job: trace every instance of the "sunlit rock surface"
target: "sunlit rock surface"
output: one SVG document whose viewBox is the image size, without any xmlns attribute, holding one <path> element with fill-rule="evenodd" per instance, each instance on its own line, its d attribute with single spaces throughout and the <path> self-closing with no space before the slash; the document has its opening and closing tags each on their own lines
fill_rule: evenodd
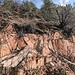
<svg viewBox="0 0 75 75">
<path fill-rule="evenodd" d="M 74 60 L 75 58 L 75 38 L 74 36 L 70 38 L 70 40 L 64 38 L 61 32 L 57 31 L 54 33 L 44 34 L 40 35 L 42 34 L 33 34 L 27 33 L 29 34 L 24 34 L 24 36 L 20 38 L 19 38 L 12 25 L 8 25 L 6 29 L 5 28 L 5 32 L 1 31 L 0 34 L 0 58 L 2 58 L 8 55 L 16 52 L 23 48 L 28 46 L 32 48 L 33 49 L 29 51 L 31 52 L 27 55 L 27 59 L 22 61 L 21 63 L 25 69 L 25 70 L 36 69 L 36 68 L 40 68 L 46 64 L 46 63 L 50 63 L 53 67 L 56 65 L 55 62 L 52 61 L 55 60 L 60 63 L 57 64 L 61 65 L 61 61 L 58 60 L 56 56 L 56 54 L 54 58 L 53 55 L 51 53 L 50 49 L 60 52 L 65 56 L 69 56 L 73 57 Z M 12 66 L 13 64 L 15 68 L 18 63 L 18 60 L 20 60 L 23 58 L 19 57 L 23 55 L 18 55 L 18 57 L 16 56 L 14 57 L 10 60 L 8 58 L 8 62 L 6 61 L 3 62 L 3 63 L 5 67 L 9 67 L 11 64 L 12 63 Z M 19 69 L 18 75 L 24 75 L 23 70 L 24 69 Z M 71 73 L 71 74 L 69 73 L 70 71 L 71 70 L 67 71 L 67 75 L 75 75 Z M 11 62 L 12 60 L 16 62 L 15 63 L 13 62 Z M 66 70 L 66 65 L 65 68 Z"/>
</svg>

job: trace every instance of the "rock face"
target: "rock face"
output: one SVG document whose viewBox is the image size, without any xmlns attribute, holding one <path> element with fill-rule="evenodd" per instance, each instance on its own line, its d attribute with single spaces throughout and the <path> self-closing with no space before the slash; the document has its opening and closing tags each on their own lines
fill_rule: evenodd
<svg viewBox="0 0 75 75">
<path fill-rule="evenodd" d="M 26 34 L 22 37 L 19 38 L 14 30 L 13 25 L 8 25 L 4 32 L 1 31 L 0 33 L 0 61 L 1 61 L 1 58 L 7 57 L 6 56 L 19 51 L 25 47 L 29 46 L 29 48 L 30 46 L 32 50 L 30 50 L 29 55 L 28 53 L 26 61 L 23 60 L 21 63 L 22 66 L 23 64 L 24 69 L 27 70 L 39 68 L 40 68 L 40 69 L 45 67 L 43 67 L 46 63 L 50 63 L 52 65 L 50 66 L 55 66 L 55 62 L 51 62 L 55 60 L 57 60 L 55 61 L 60 63 L 58 63 L 60 66 L 61 61 L 58 61 L 57 57 L 56 55 L 52 55 L 52 52 L 49 50 L 51 49 L 61 53 L 65 56 L 69 56 L 68 57 L 73 59 L 69 59 L 72 61 L 75 60 L 75 38 L 74 36 L 70 38 L 70 40 L 64 38 L 61 32 L 57 31 L 54 33 L 50 32 L 49 34 Z M 6 62 L 1 62 L 1 63 L 5 65 L 4 67 L 9 67 L 10 63 L 8 62 L 11 62 L 13 60 L 14 61 L 19 59 L 16 58 L 18 57 L 13 57 L 12 59 L 11 61 L 8 59 L 9 61 L 5 63 Z M 24 70 L 23 69 L 19 69 L 18 75 L 24 75 L 24 72 L 23 74 Z M 16 67 L 16 62 L 18 65 L 18 62 L 17 61 L 14 63 L 13 61 L 14 64 L 14 67 Z M 73 75 L 75 74 L 72 74 L 73 72 L 71 74 L 69 74 L 69 71 L 67 71 L 67 75 L 72 75 Z M 17 56 L 19 57 L 20 60 L 21 58 L 20 56 L 22 55 Z M 23 58 L 24 56 L 22 52 Z M 43 75 L 44 75 L 43 71 L 42 74 Z"/>
<path fill-rule="evenodd" d="M 33 50 L 28 46 L 26 47 L 18 53 L 14 53 L 6 56 L 0 59 L 2 60 L 0 61 L 4 68 L 5 67 L 14 67 L 18 65 L 22 60 L 26 58 L 26 55 L 30 52 L 28 51 Z"/>
</svg>

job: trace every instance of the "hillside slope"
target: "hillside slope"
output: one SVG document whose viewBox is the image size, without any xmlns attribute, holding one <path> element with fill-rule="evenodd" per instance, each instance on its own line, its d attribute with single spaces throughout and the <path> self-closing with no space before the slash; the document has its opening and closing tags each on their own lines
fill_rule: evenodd
<svg viewBox="0 0 75 75">
<path fill-rule="evenodd" d="M 3 14 L 4 11 L 1 11 L 3 15 L 3 18 L 1 14 L 0 21 L 0 74 L 3 75 L 74 75 L 75 73 L 75 37 L 73 36 L 72 35 L 69 39 L 64 37 L 62 30 L 61 30 L 55 26 L 57 24 L 53 22 L 49 22 L 43 21 L 40 17 L 40 19 L 35 17 L 31 19 L 27 18 L 22 18 L 14 16 L 11 12 L 9 14 L 9 11 L 4 13 L 6 13 L 6 14 Z M 7 13 L 8 15 L 6 15 Z"/>
</svg>

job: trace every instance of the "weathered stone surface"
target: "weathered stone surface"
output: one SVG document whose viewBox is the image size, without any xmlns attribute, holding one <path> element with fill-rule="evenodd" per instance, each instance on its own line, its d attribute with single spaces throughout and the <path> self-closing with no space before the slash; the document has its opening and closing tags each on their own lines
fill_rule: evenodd
<svg viewBox="0 0 75 75">
<path fill-rule="evenodd" d="M 6 29 L 7 33 L 11 34 L 13 31 L 13 26 L 12 25 L 8 25 L 8 27 Z"/>
<path fill-rule="evenodd" d="M 33 49 L 28 46 L 27 46 L 17 54 L 13 53 L 13 54 L 8 55 L 2 58 L 0 58 L 0 64 L 2 64 L 4 68 L 5 67 L 15 67 L 19 64 L 20 64 L 23 59 L 26 59 L 26 57 L 30 50 L 31 51 Z M 15 54 L 15 56 L 13 55 Z M 11 55 L 12 55 L 12 56 L 11 57 Z M 6 59 L 6 57 L 7 57 L 7 58 Z"/>
<path fill-rule="evenodd" d="M 19 38 L 17 35 L 17 33 L 13 30 L 13 26 L 11 25 L 10 25 L 6 28 L 6 32 L 0 32 L 0 58 L 1 56 L 0 61 L 1 61 L 7 58 L 10 58 L 11 57 L 13 58 L 9 59 L 6 60 L 0 63 L 3 64 L 4 67 L 11 67 L 9 66 L 13 67 L 17 66 L 17 65 L 22 59 L 22 58 L 26 56 L 24 53 L 29 52 L 30 49 L 32 51 L 27 55 L 27 59 L 21 62 L 23 63 L 20 63 L 24 66 L 25 70 L 27 70 L 34 69 L 38 67 L 39 68 L 44 65 L 44 64 L 49 63 L 52 65 L 54 64 L 55 66 L 54 61 L 57 62 L 58 62 L 58 64 L 61 66 L 61 62 L 59 62 L 58 61 L 57 57 L 56 55 L 52 55 L 51 51 L 50 50 L 50 49 L 60 52 L 64 55 L 66 56 L 66 55 L 70 57 L 71 56 L 74 60 L 75 58 L 75 39 L 74 35 L 71 39 L 70 37 L 70 40 L 63 38 L 63 37 L 62 33 L 58 31 L 54 33 L 49 33 L 49 35 L 45 34 L 36 34 L 38 35 L 34 34 L 25 34 L 24 37 Z M 26 51 L 26 48 L 23 52 L 19 52 L 19 53 L 17 56 L 15 53 L 18 51 L 19 51 L 25 47 L 27 47 L 27 44 L 31 49 L 28 48 Z M 23 70 L 20 69 L 18 74 L 21 75 L 23 74 Z M 71 74 L 68 74 L 69 72 L 66 73 L 69 75 Z M 15 55 L 15 57 L 13 57 L 11 56 L 14 56 Z M 25 61 L 27 62 L 24 62 Z"/>
<path fill-rule="evenodd" d="M 8 33 L 7 40 L 6 38 L 8 45 L 9 43 L 9 46 L 11 50 L 15 50 L 17 45 L 17 41 L 16 40 L 15 35 L 9 35 Z"/>
<path fill-rule="evenodd" d="M 36 50 L 36 48 L 40 50 L 42 49 L 42 53 L 44 56 L 48 56 L 46 55 L 50 54 L 50 50 L 48 48 L 48 44 L 50 48 L 56 50 L 60 51 L 64 54 L 67 55 L 67 51 L 69 50 L 72 52 L 70 53 L 75 52 L 74 47 L 75 49 L 75 47 L 74 43 L 70 42 L 69 40 L 61 39 L 59 38 L 62 37 L 60 33 L 61 32 L 56 32 L 54 35 L 54 39 L 50 36 L 52 35 L 47 36 L 49 35 L 45 35 L 41 36 L 43 35 L 28 34 L 25 35 L 24 38 L 20 38 L 20 39 L 16 37 L 16 34 L 11 35 L 13 34 L 11 33 L 10 35 L 8 34 L 9 35 L 7 36 L 3 33 L 1 33 L 1 43 L 2 41 L 1 48 L 1 57 L 11 53 L 14 49 L 25 47 L 27 45 L 28 45 L 34 49 L 35 48 Z M 14 29 L 11 28 L 13 27 L 9 26 L 7 29 L 8 33 L 9 33 L 9 31 L 13 32 L 12 31 Z M 38 39 L 39 37 L 39 41 L 40 41 L 38 46 L 37 47 Z M 2 38 L 3 35 L 5 38 Z M 73 38 L 74 40 L 74 35 Z M 12 30 L 9 30 L 11 29 L 12 29 Z M 49 39 L 49 43 L 48 41 Z M 39 49 L 38 47 L 39 45 Z"/>
<path fill-rule="evenodd" d="M 25 47 L 26 45 L 26 44 L 23 39 L 24 38 L 17 38 L 16 41 L 18 45 L 19 48 Z"/>
<path fill-rule="evenodd" d="M 0 51 L 1 55 L 0 57 L 2 57 L 11 53 L 11 52 L 7 44 L 3 44 L 0 49 L 2 50 L 0 50 L 1 52 Z"/>
</svg>

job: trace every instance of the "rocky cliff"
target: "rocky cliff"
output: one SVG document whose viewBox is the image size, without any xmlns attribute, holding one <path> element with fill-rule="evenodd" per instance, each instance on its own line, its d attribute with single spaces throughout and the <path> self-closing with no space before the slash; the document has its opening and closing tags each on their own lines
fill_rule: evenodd
<svg viewBox="0 0 75 75">
<path fill-rule="evenodd" d="M 8 24 L 4 29 L 0 31 L 0 67 L 1 65 L 0 70 L 0 74 L 3 75 L 3 74 L 10 75 L 10 74 L 15 75 L 51 75 L 49 74 L 54 75 L 74 75 L 75 71 L 75 38 L 73 35 L 72 37 L 68 39 L 64 38 L 64 37 L 61 31 L 49 31 L 49 33 L 48 34 L 42 33 L 32 33 L 28 32 L 24 34 L 22 35 L 24 36 L 19 37 L 19 36 L 16 31 L 13 24 Z M 19 32 L 21 30 L 18 30 L 18 34 Z"/>
</svg>

